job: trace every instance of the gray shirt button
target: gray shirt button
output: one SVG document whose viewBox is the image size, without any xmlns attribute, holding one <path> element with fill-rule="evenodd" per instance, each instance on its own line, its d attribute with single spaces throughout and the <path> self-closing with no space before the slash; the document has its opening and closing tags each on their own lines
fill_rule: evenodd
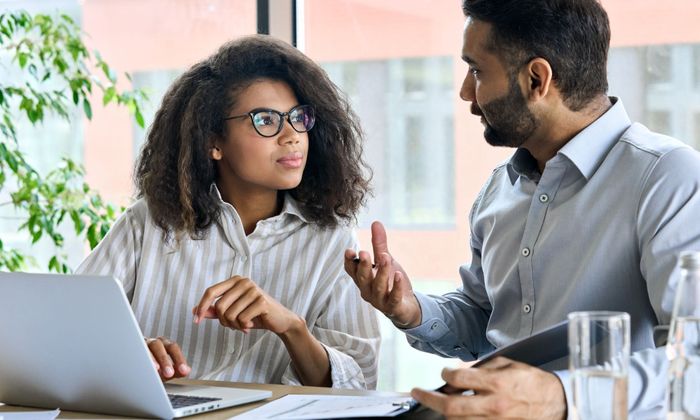
<svg viewBox="0 0 700 420">
<path fill-rule="evenodd" d="M 522 256 L 527 257 L 529 256 L 531 252 L 529 248 L 525 247 L 527 248 L 523 248 L 521 251 Z"/>
<path fill-rule="evenodd" d="M 530 313 L 531 311 L 531 306 L 529 304 L 525 304 L 523 307 L 523 311 L 526 313 Z"/>
<path fill-rule="evenodd" d="M 438 323 L 436 322 L 434 323 L 430 326 L 431 331 L 432 330 L 436 330 L 434 329 L 438 328 Z"/>
<path fill-rule="evenodd" d="M 547 203 L 549 200 L 549 198 L 547 194 L 541 194 L 539 197 L 539 201 L 542 203 Z"/>
</svg>

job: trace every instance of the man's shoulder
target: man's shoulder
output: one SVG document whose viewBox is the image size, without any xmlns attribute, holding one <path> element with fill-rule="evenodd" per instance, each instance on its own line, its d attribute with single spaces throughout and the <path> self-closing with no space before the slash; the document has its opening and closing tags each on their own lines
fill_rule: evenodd
<svg viewBox="0 0 700 420">
<path fill-rule="evenodd" d="M 619 142 L 629 147 L 632 147 L 646 153 L 659 158 L 677 149 L 686 149 L 690 152 L 693 152 L 691 147 L 679 140 L 670 136 L 652 131 L 640 123 L 634 123 L 622 135 Z"/>
<path fill-rule="evenodd" d="M 700 182 L 700 153 L 688 145 L 672 137 L 651 131 L 641 124 L 635 122 L 621 137 L 619 143 L 623 149 L 630 149 L 636 153 L 625 153 L 621 156 L 629 157 L 616 162 L 619 166 L 632 173 L 634 168 L 640 168 L 644 174 L 642 178 L 647 183 L 653 183 L 657 180 L 664 180 L 664 182 L 683 183 L 689 182 L 694 183 Z M 670 172 L 675 175 L 669 177 Z"/>
</svg>

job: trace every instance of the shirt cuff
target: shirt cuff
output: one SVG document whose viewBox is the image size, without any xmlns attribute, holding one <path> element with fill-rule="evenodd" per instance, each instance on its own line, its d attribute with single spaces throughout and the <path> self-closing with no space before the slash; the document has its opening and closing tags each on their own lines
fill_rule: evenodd
<svg viewBox="0 0 700 420">
<path fill-rule="evenodd" d="M 446 324 L 442 318 L 442 313 L 438 304 L 435 300 L 418 292 L 413 292 L 420 306 L 422 317 L 422 323 L 417 327 L 400 330 L 410 337 L 420 341 L 432 342 L 438 340 L 444 336 L 450 331 Z"/>
<path fill-rule="evenodd" d="M 567 419 L 574 419 L 573 412 L 574 407 L 573 398 L 573 391 L 571 382 L 571 378 L 569 370 L 561 370 L 553 372 L 559 379 L 563 387 L 565 395 L 567 408 Z"/>
<path fill-rule="evenodd" d="M 363 372 L 358 364 L 352 357 L 336 349 L 321 343 L 327 352 L 330 364 L 331 374 L 332 388 L 359 389 L 367 389 L 367 387 Z"/>
<path fill-rule="evenodd" d="M 362 370 L 352 357 L 338 350 L 321 343 L 327 353 L 330 365 L 332 388 L 359 389 L 367 389 L 366 382 Z M 290 362 L 281 379 L 281 383 L 285 385 L 303 385 L 299 379 L 294 368 Z"/>
</svg>

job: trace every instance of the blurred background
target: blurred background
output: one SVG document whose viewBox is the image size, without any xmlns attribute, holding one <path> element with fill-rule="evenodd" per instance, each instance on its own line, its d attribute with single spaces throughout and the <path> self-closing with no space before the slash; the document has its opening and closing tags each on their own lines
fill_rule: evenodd
<svg viewBox="0 0 700 420">
<path fill-rule="evenodd" d="M 509 157 L 513 150 L 492 148 L 483 141 L 483 127 L 457 95 L 467 67 L 460 58 L 463 17 L 458 0 L 45 0 L 0 1 L 0 10 L 24 9 L 32 13 L 66 13 L 84 29 L 84 41 L 90 49 L 97 49 L 116 71 L 131 73 L 133 87 L 145 89 L 151 97 L 142 110 L 147 129 L 167 87 L 183 70 L 214 52 L 221 43 L 239 36 L 260 32 L 285 38 L 321 64 L 351 100 L 366 133 L 365 155 L 374 172 L 374 196 L 360 218 L 360 239 L 366 250 L 370 246 L 368 227 L 372 220 L 381 220 L 388 227 L 390 249 L 410 275 L 415 289 L 428 293 L 443 293 L 459 287 L 458 266 L 470 260 L 468 214 L 470 206 L 494 166 Z M 620 96 L 633 120 L 641 121 L 651 129 L 678 138 L 696 148 L 700 146 L 700 27 L 700 0 L 602 0 L 611 20 L 612 44 L 609 63 L 610 95 Z M 28 123 L 17 126 L 23 152 L 38 170 L 53 168 L 64 155 L 84 164 L 87 181 L 107 200 L 124 206 L 132 202 L 132 167 L 146 133 L 123 107 L 95 107 L 89 122 L 78 109 L 70 122 L 48 116 L 38 128 Z M 383 347 L 381 352 L 379 389 L 406 391 L 414 386 L 437 387 L 441 368 L 459 363 L 413 350 L 388 322 L 382 320 Z M 0 207 L 0 234 L 4 243 L 30 252 L 39 262 L 51 255 L 53 244 L 43 240 L 30 249 L 26 235 L 17 233 L 17 220 L 6 207 Z M 68 239 L 65 248 L 74 269 L 90 249 L 81 241 Z M 0 55 L 0 80 L 23 76 L 4 71 L 4 56 Z"/>
</svg>

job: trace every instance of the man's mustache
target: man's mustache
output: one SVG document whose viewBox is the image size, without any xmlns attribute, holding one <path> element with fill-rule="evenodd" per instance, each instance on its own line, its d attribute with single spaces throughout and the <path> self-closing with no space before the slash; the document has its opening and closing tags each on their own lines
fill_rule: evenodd
<svg viewBox="0 0 700 420">
<path fill-rule="evenodd" d="M 480 108 L 473 102 L 470 107 L 470 111 L 473 115 L 480 116 L 480 117 L 484 115 L 483 114 Z"/>
</svg>

